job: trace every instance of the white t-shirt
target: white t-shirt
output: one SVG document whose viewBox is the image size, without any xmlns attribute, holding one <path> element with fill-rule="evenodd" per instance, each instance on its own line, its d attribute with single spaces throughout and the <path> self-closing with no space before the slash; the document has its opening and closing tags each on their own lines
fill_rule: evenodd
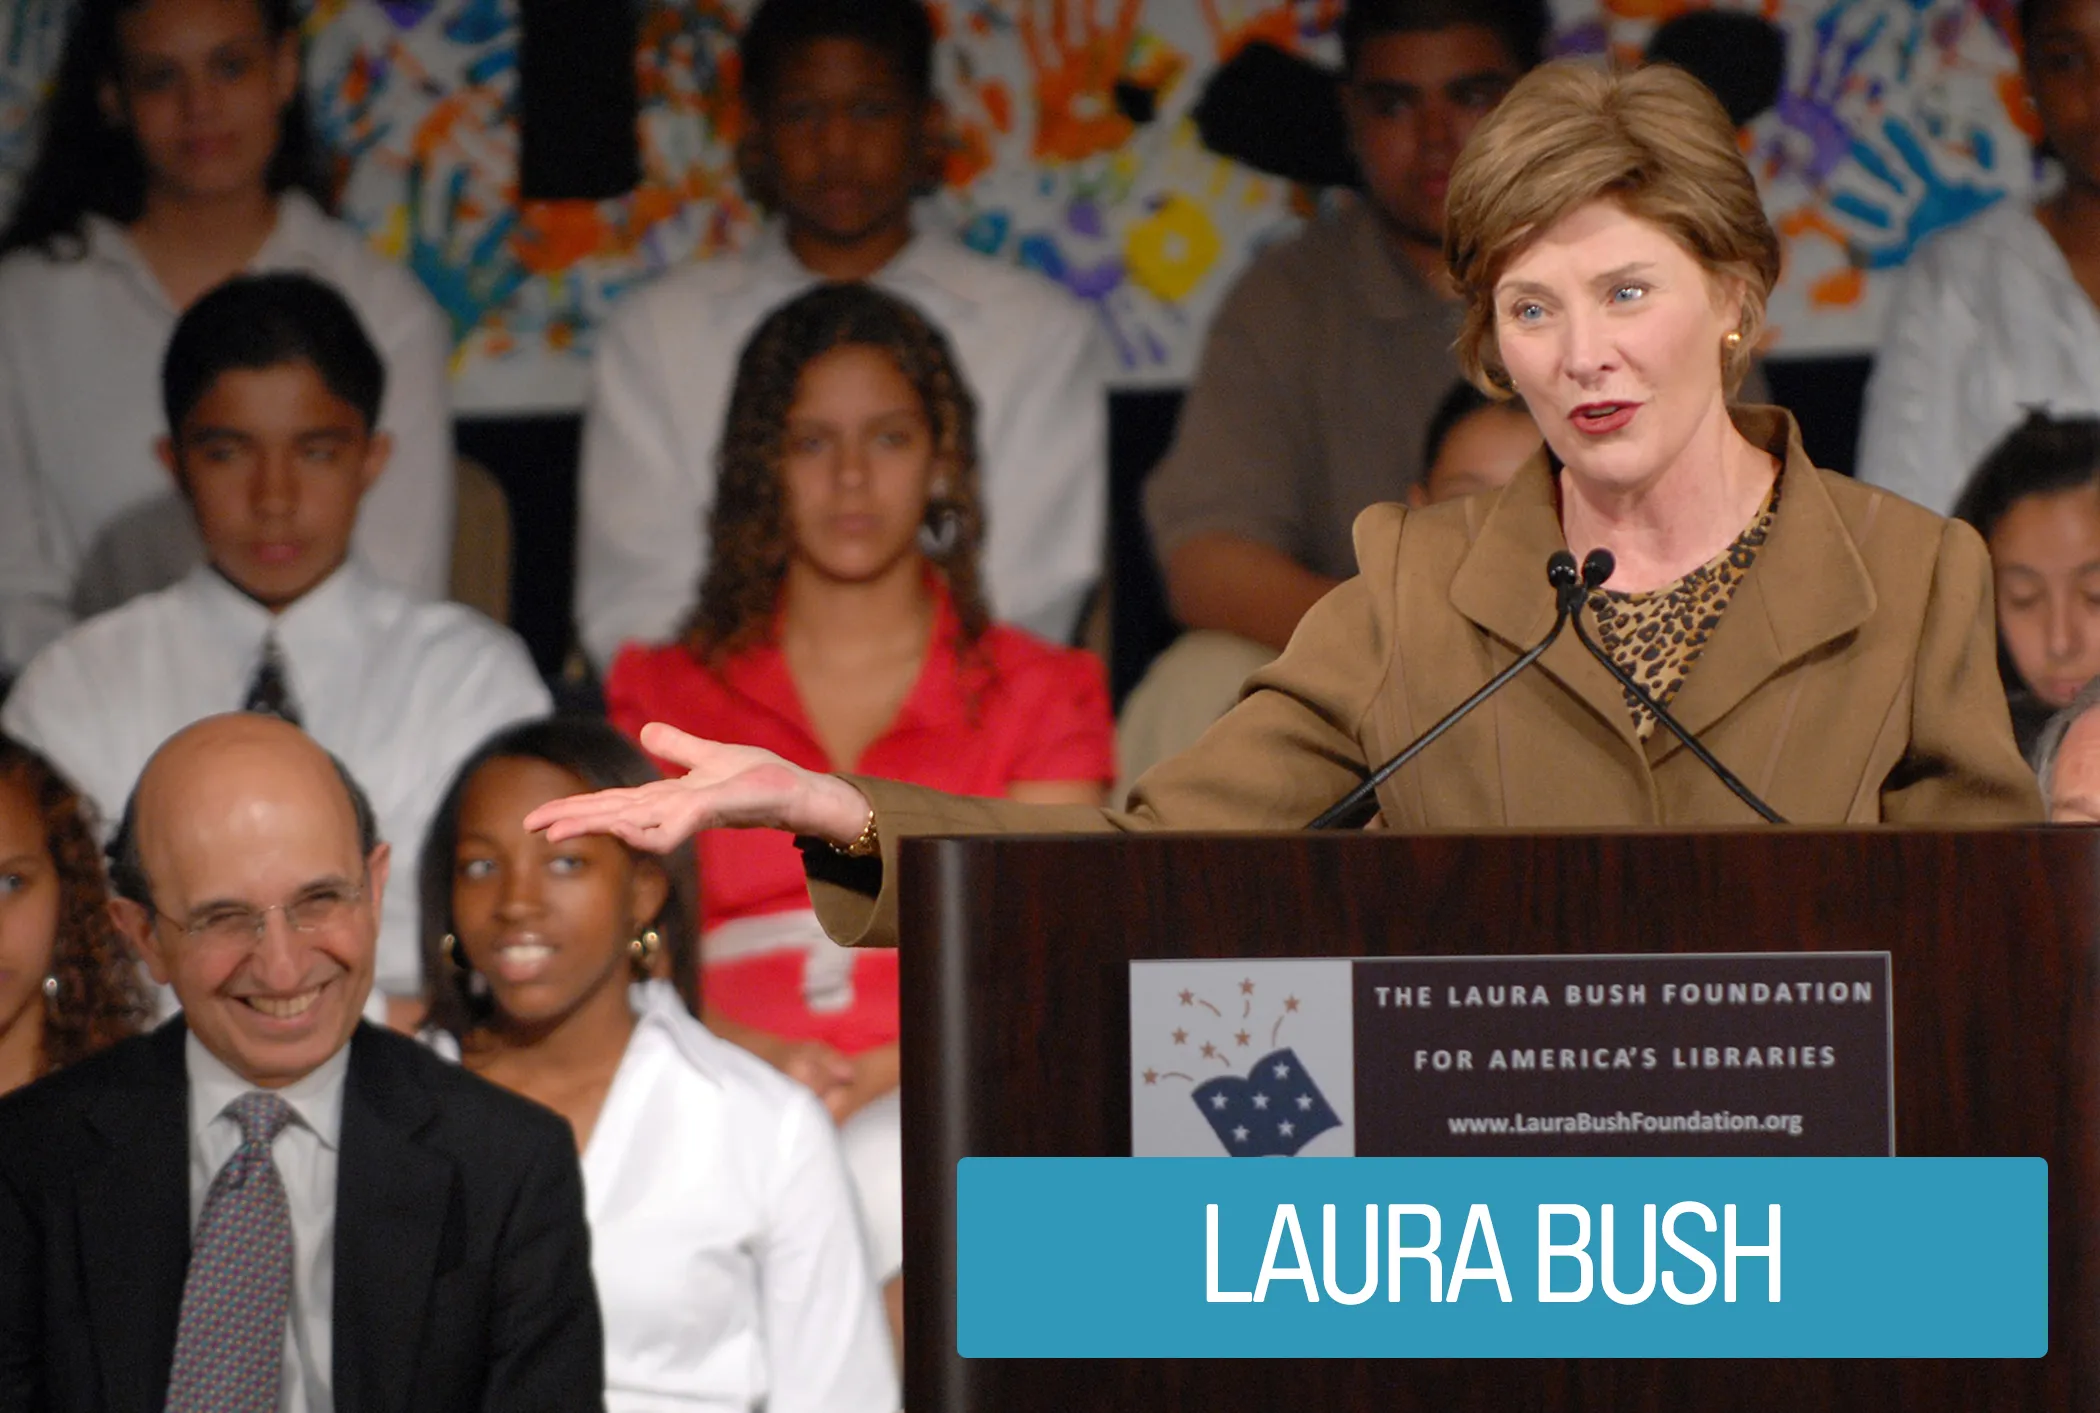
<svg viewBox="0 0 2100 1413">
<path fill-rule="evenodd" d="M 654 982 L 629 990 L 638 1021 L 582 1156 L 593 1270 L 605 1331 L 607 1413 L 893 1413 L 900 1401 L 890 1339 L 832 1122 L 809 1091 L 752 1055 L 713 1035 L 684 1009 L 669 982 Z M 454 1060 L 459 1048 L 449 1035 L 425 1031 L 425 1042 Z"/>
<path fill-rule="evenodd" d="M 20 666 L 74 622 L 80 600 L 106 608 L 129 592 L 162 587 L 201 558 L 194 530 L 153 447 L 166 430 L 159 367 L 179 314 L 122 227 L 92 215 L 85 222 L 85 249 L 78 259 L 59 259 L 33 249 L 0 260 L 0 675 Z M 250 271 L 302 271 L 335 285 L 354 308 L 388 369 L 380 427 L 393 435 L 393 458 L 361 508 L 358 550 L 380 575 L 420 598 L 442 598 L 449 582 L 455 486 L 447 387 L 450 329 L 434 301 L 410 273 L 374 254 L 351 227 L 328 217 L 303 194 L 290 192 L 279 198 L 277 226 L 251 263 Z M 144 543 L 167 569 L 119 588 L 79 582 L 85 564 L 109 565 L 121 577 L 141 572 L 134 546 Z M 130 544 L 114 553 L 104 537 L 121 534 Z"/>
<path fill-rule="evenodd" d="M 92 799 L 112 833 L 141 769 L 164 740 L 195 720 L 242 708 L 268 636 L 275 632 L 293 704 L 307 733 L 342 760 L 369 797 L 393 856 L 378 948 L 376 990 L 391 995 L 420 995 L 422 984 L 418 934 L 417 869 L 424 833 L 457 768 L 483 740 L 504 726 L 550 713 L 552 701 L 522 643 L 510 631 L 458 604 L 418 602 L 382 581 L 354 559 L 275 618 L 207 566 L 167 588 L 82 623 L 35 657 L 0 711 L 0 729 L 47 754 Z"/>
<path fill-rule="evenodd" d="M 719 445 L 739 357 L 763 317 L 819 281 L 794 258 L 777 223 L 738 256 L 684 267 L 628 297 L 604 330 L 594 362 L 582 453 L 576 611 L 584 645 L 602 670 L 623 642 L 667 640 L 695 602 L 707 556 Z M 977 403 L 980 474 L 988 523 L 983 565 L 992 613 L 1053 641 L 1069 641 L 1104 562 L 1107 502 L 1105 381 L 1093 321 L 1082 307 L 1045 280 L 970 251 L 946 236 L 921 231 L 870 283 L 913 304 L 944 332 Z"/>
<path fill-rule="evenodd" d="M 1946 515 L 1981 459 L 2035 406 L 2058 416 L 2100 413 L 2100 310 L 2077 282 L 2059 248 L 2026 202 L 2010 198 L 1959 227 L 1937 234 L 1925 243 L 1904 270 L 1865 396 L 1858 473 L 1860 478 Z"/>
</svg>

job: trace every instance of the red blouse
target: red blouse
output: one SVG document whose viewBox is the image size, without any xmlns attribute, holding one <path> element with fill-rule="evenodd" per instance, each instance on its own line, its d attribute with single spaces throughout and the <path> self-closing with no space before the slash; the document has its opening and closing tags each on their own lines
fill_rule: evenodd
<svg viewBox="0 0 2100 1413">
<path fill-rule="evenodd" d="M 962 794 L 1002 797 L 1016 782 L 1114 781 L 1113 723 L 1102 666 L 1090 653 L 1047 644 L 1013 627 L 993 625 L 966 664 L 958 655 L 958 620 L 944 587 L 937 585 L 936 621 L 923 669 L 894 721 L 849 769 Z M 709 830 L 698 839 L 707 1002 L 735 1021 L 793 1039 L 819 1039 L 848 1054 L 894 1041 L 898 1033 L 897 959 L 894 951 L 837 949 L 814 924 L 799 853 L 781 831 Z M 810 770 L 838 771 L 817 741 L 779 646 L 753 646 L 712 671 L 679 645 L 627 645 L 614 660 L 604 689 L 613 724 L 632 736 L 655 720 L 705 738 L 760 746 Z"/>
</svg>

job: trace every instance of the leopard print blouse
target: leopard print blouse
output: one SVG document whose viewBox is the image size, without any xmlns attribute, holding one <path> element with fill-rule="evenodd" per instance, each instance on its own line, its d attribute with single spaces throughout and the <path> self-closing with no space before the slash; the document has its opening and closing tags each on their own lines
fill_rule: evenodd
<svg viewBox="0 0 2100 1413">
<path fill-rule="evenodd" d="M 1667 707 L 1704 650 L 1736 590 L 1766 540 L 1778 506 L 1780 487 L 1776 478 L 1764 506 L 1752 523 L 1716 558 L 1669 585 L 1640 594 L 1598 590 L 1588 600 L 1601 646 L 1658 701 Z M 1656 718 L 1629 692 L 1623 694 L 1640 739 L 1646 742 L 1658 725 Z"/>
</svg>

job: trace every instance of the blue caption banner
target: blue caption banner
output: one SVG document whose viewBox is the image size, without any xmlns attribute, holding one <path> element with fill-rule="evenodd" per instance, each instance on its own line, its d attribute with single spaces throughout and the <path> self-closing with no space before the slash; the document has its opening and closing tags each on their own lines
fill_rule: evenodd
<svg viewBox="0 0 2100 1413">
<path fill-rule="evenodd" d="M 2048 1349 L 2047 1165 L 2036 1158 L 1639 1158 L 1341 1159 L 1258 1163 L 1227 1159 L 971 1159 L 958 1172 L 958 1347 L 964 1357 L 2041 1357 Z"/>
</svg>

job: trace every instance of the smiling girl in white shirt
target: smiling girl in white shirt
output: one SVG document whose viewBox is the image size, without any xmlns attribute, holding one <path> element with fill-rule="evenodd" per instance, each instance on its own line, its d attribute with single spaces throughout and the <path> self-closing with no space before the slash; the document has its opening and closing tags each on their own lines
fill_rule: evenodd
<svg viewBox="0 0 2100 1413">
<path fill-rule="evenodd" d="M 484 1077 L 555 1109 L 572 1123 L 582 1160 L 607 1355 L 607 1406 L 611 1413 L 696 1409 L 806 1413 L 885 1413 L 899 1404 L 895 1369 L 858 1217 L 831 1121 L 808 1091 L 761 1061 L 708 1033 L 687 1008 L 694 983 L 694 912 L 690 846 L 663 860 L 602 837 L 556 846 L 521 826 L 531 808 L 580 790 L 639 785 L 657 777 L 638 749 L 601 721 L 561 718 L 511 728 L 492 739 L 461 769 L 430 830 L 421 865 L 430 1041 Z"/>
</svg>

